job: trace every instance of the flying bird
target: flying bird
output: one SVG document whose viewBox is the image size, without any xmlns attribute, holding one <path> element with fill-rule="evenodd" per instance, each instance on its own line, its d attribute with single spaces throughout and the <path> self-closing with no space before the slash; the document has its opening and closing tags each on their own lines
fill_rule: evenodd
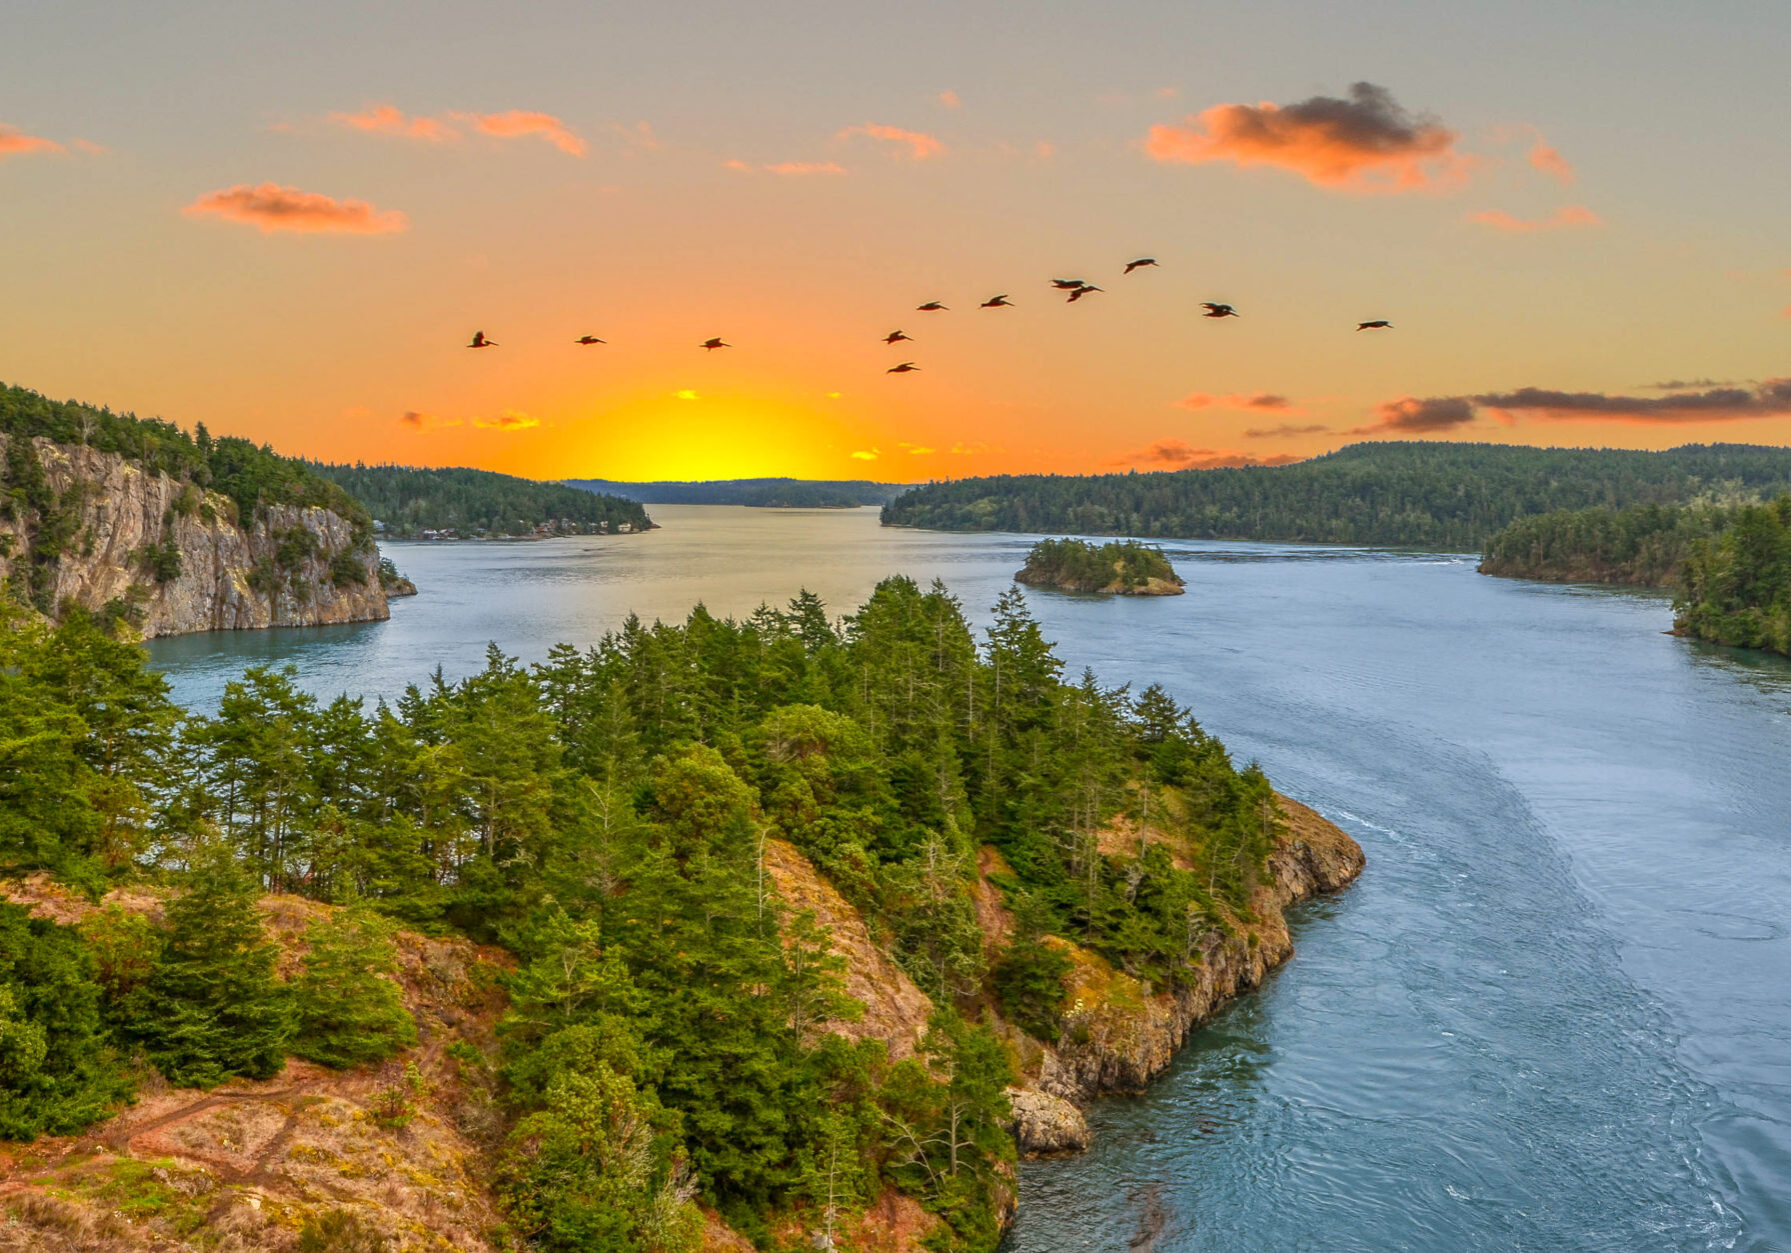
<svg viewBox="0 0 1791 1253">
<path fill-rule="evenodd" d="M 1085 280 L 1075 279 L 1053 279 L 1050 284 L 1060 290 L 1074 290 L 1088 285 Z"/>
<path fill-rule="evenodd" d="M 1373 329 L 1392 329 L 1392 325 L 1390 321 L 1386 320 L 1373 320 L 1359 323 L 1356 329 L 1358 331 Z"/>
<path fill-rule="evenodd" d="M 982 308 L 1013 307 L 1005 294 L 990 299 L 984 302 L 979 306 Z"/>
<path fill-rule="evenodd" d="M 902 330 L 896 330 L 884 337 L 883 341 L 886 345 L 904 341 L 912 342 L 912 337 L 907 336 Z"/>
<path fill-rule="evenodd" d="M 711 351 L 718 348 L 727 348 L 732 346 L 723 341 L 718 337 L 712 337 L 698 346 Z"/>
<path fill-rule="evenodd" d="M 947 311 L 948 307 L 937 301 L 930 301 L 917 307 L 917 311 Z"/>
<path fill-rule="evenodd" d="M 472 340 L 466 347 L 477 349 L 489 347 L 498 346 L 495 342 L 487 339 L 483 331 L 476 331 Z"/>
<path fill-rule="evenodd" d="M 587 346 L 605 344 L 606 341 L 597 337 L 587 334 L 574 341 L 577 344 Z"/>
<path fill-rule="evenodd" d="M 1153 258 L 1145 257 L 1128 262 L 1124 269 L 1124 274 L 1129 274 L 1136 269 L 1144 267 L 1158 267 L 1158 262 Z"/>
<path fill-rule="evenodd" d="M 1100 287 L 1090 284 L 1084 284 L 1069 293 L 1068 302 L 1073 303 L 1084 296 L 1093 292 L 1104 291 Z"/>
<path fill-rule="evenodd" d="M 885 371 L 888 373 L 901 373 L 914 372 L 919 370 L 918 366 L 911 362 L 903 362 Z"/>
<path fill-rule="evenodd" d="M 1203 316 L 1210 318 L 1220 318 L 1240 316 L 1231 304 L 1203 302 L 1202 307 L 1207 311 Z"/>
</svg>

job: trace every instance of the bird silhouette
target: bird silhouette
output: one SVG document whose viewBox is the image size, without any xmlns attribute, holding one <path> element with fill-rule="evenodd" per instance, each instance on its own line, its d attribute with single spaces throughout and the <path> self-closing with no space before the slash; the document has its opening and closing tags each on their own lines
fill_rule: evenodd
<svg viewBox="0 0 1791 1253">
<path fill-rule="evenodd" d="M 1231 304 L 1208 302 L 1203 302 L 1202 307 L 1207 311 L 1203 316 L 1210 318 L 1220 318 L 1240 316 Z"/>
<path fill-rule="evenodd" d="M 723 341 L 718 337 L 712 337 L 698 346 L 711 351 L 718 348 L 727 348 L 732 346 Z"/>
<path fill-rule="evenodd" d="M 1060 290 L 1074 290 L 1088 285 L 1085 280 L 1075 279 L 1051 279 L 1051 285 Z"/>
<path fill-rule="evenodd" d="M 487 339 L 483 331 L 476 331 L 471 342 L 466 347 L 477 349 L 498 346 L 495 342 Z"/>
<path fill-rule="evenodd" d="M 1084 284 L 1069 293 L 1068 302 L 1073 303 L 1088 294 L 1105 290 L 1097 286 L 1090 284 Z"/>
<path fill-rule="evenodd" d="M 605 344 L 606 341 L 597 337 L 587 334 L 574 341 L 576 344 L 588 346 L 593 345 Z"/>
<path fill-rule="evenodd" d="M 1128 262 L 1124 269 L 1124 274 L 1129 274 L 1136 269 L 1144 267 L 1156 267 L 1159 263 L 1153 258 L 1145 257 Z"/>
<path fill-rule="evenodd" d="M 888 373 L 901 373 L 914 372 L 919 370 L 918 366 L 911 362 L 903 362 L 885 371 Z"/>
<path fill-rule="evenodd" d="M 1358 331 L 1373 329 L 1393 329 L 1391 322 L 1386 320 L 1373 320 L 1359 323 L 1356 329 Z"/>
<path fill-rule="evenodd" d="M 912 337 L 907 336 L 902 330 L 896 330 L 884 337 L 883 341 L 886 345 L 904 341 L 912 342 Z"/>
<path fill-rule="evenodd" d="M 937 301 L 930 301 L 917 307 L 917 311 L 947 311 L 948 307 Z"/>
<path fill-rule="evenodd" d="M 1005 294 L 990 299 L 984 302 L 979 306 L 982 308 L 1013 307 Z"/>
</svg>

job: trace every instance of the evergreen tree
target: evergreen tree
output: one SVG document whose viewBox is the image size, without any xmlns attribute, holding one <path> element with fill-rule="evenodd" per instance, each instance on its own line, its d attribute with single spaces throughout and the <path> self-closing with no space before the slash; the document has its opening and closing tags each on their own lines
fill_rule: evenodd
<svg viewBox="0 0 1791 1253">
<path fill-rule="evenodd" d="M 396 983 L 387 977 L 396 971 L 397 963 L 391 925 L 357 902 L 309 925 L 303 972 L 291 987 L 297 1027 L 292 1049 L 298 1056 L 338 1069 L 379 1061 L 417 1042 L 416 1026 Z"/>
</svg>

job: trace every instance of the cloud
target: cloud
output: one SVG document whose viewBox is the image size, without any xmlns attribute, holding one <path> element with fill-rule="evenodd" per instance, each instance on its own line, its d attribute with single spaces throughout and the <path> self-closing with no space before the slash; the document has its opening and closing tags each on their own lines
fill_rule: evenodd
<svg viewBox="0 0 1791 1253">
<path fill-rule="evenodd" d="M 538 426 L 542 423 L 538 417 L 516 410 L 506 409 L 497 415 L 490 417 L 479 416 L 473 419 L 473 424 L 476 428 L 509 431 L 526 429 Z"/>
<path fill-rule="evenodd" d="M 854 459 L 869 461 L 878 459 L 881 454 L 879 449 L 874 448 L 869 450 L 855 450 L 850 452 L 849 456 Z"/>
<path fill-rule="evenodd" d="M 408 115 L 393 105 L 380 103 L 357 113 L 336 112 L 329 115 L 331 123 L 363 132 L 400 136 L 439 144 L 461 139 L 463 126 L 494 138 L 538 137 L 570 155 L 584 157 L 589 149 L 585 140 L 554 115 L 537 111 L 513 110 L 491 113 L 450 111 L 438 117 Z M 642 147 L 657 147 L 650 128 L 642 122 L 632 134 L 633 142 Z"/>
<path fill-rule="evenodd" d="M 541 112 L 517 110 L 488 114 L 455 114 L 460 118 L 470 121 L 481 133 L 501 138 L 537 136 L 569 155 L 583 157 L 588 151 L 588 144 L 556 116 Z"/>
<path fill-rule="evenodd" d="M 1698 378 L 1687 380 L 1678 379 L 1641 385 L 1646 390 L 1677 391 L 1733 386 L 1743 382 L 1751 383 L 1755 380 L 1720 380 L 1712 378 Z"/>
<path fill-rule="evenodd" d="M 1371 425 L 1351 429 L 1351 434 L 1425 433 L 1454 429 L 1473 422 L 1476 416 L 1474 402 L 1470 397 L 1442 397 L 1420 398 L 1407 396 L 1378 406 L 1377 413 L 1379 421 Z"/>
<path fill-rule="evenodd" d="M 912 160 L 924 160 L 944 152 L 944 144 L 933 135 L 890 126 L 867 123 L 863 125 L 845 128 L 835 136 L 841 140 L 861 135 L 895 144 L 906 145 Z"/>
<path fill-rule="evenodd" d="M 330 113 L 330 120 L 338 125 L 365 132 L 396 135 L 438 143 L 446 142 L 458 138 L 458 132 L 439 119 L 406 115 L 395 106 L 385 104 L 372 106 L 359 113 Z"/>
<path fill-rule="evenodd" d="M 282 186 L 269 182 L 257 186 L 241 185 L 203 195 L 183 209 L 184 214 L 195 217 L 208 215 L 255 226 L 263 232 L 378 234 L 402 232 L 408 228 L 408 218 L 399 210 L 380 210 L 365 201 L 353 199 L 338 200 L 327 195 Z"/>
<path fill-rule="evenodd" d="M 1265 458 L 1228 450 L 1196 448 L 1179 439 L 1165 439 L 1116 460 L 1114 465 L 1145 464 L 1159 464 L 1195 469 L 1234 468 L 1249 466 L 1267 466 L 1288 464 L 1301 458 L 1290 454 L 1279 454 Z"/>
<path fill-rule="evenodd" d="M 399 419 L 400 423 L 422 433 L 444 428 L 462 426 L 462 420 L 458 418 L 446 418 L 420 411 L 406 411 Z"/>
<path fill-rule="evenodd" d="M 817 174 L 828 174 L 835 175 L 847 173 L 845 168 L 835 162 L 796 162 L 792 161 L 765 165 L 763 169 L 775 174 L 787 176 L 801 176 Z"/>
<path fill-rule="evenodd" d="M 930 447 L 903 442 L 896 445 L 909 455 L 918 456 L 926 456 L 933 455 L 936 450 Z"/>
<path fill-rule="evenodd" d="M 1509 414 L 1524 414 L 1555 421 L 1606 420 L 1653 424 L 1691 423 L 1791 416 L 1791 378 L 1766 379 L 1754 388 L 1718 387 L 1651 397 L 1639 397 L 1593 392 L 1567 392 L 1529 387 L 1506 393 L 1484 394 L 1461 399 L 1479 407 Z"/>
<path fill-rule="evenodd" d="M 1537 170 L 1557 180 L 1563 185 L 1569 185 L 1575 180 L 1576 172 L 1573 166 L 1562 156 L 1558 150 L 1539 138 L 1528 154 L 1527 160 Z"/>
<path fill-rule="evenodd" d="M 1469 214 L 1468 221 L 1508 233 L 1532 233 L 1572 227 L 1600 227 L 1604 223 L 1593 211 L 1582 205 L 1567 205 L 1559 208 L 1546 219 L 1521 219 L 1501 210 L 1488 210 Z"/>
<path fill-rule="evenodd" d="M 1180 94 L 1180 88 L 1173 86 L 1165 86 L 1156 89 L 1154 94 L 1160 99 L 1168 100 L 1177 98 Z"/>
<path fill-rule="evenodd" d="M 753 172 L 753 167 L 748 163 L 742 160 L 736 159 L 728 159 L 723 163 L 725 168 L 738 172 L 747 173 Z"/>
<path fill-rule="evenodd" d="M 675 394 L 677 399 L 685 401 L 695 401 L 700 399 L 698 392 L 692 389 L 680 389 Z"/>
<path fill-rule="evenodd" d="M 1054 154 L 1056 148 L 1048 141 L 1040 140 L 1035 143 L 1033 152 L 1036 159 L 1043 160 L 1049 160 Z"/>
<path fill-rule="evenodd" d="M 64 145 L 49 139 L 27 134 L 14 127 L 0 123 L 0 160 L 15 156 L 43 153 L 61 153 L 66 151 Z"/>
<path fill-rule="evenodd" d="M 953 90 L 947 89 L 938 93 L 936 98 L 943 107 L 954 110 L 959 109 L 962 103 L 958 93 Z"/>
<path fill-rule="evenodd" d="M 1348 100 L 1319 95 L 1284 107 L 1272 103 L 1215 105 L 1179 125 L 1153 125 L 1145 141 L 1146 152 L 1158 162 L 1197 164 L 1226 160 L 1244 168 L 1263 164 L 1288 170 L 1321 187 L 1367 192 L 1409 192 L 1433 190 L 1461 181 L 1474 161 L 1456 148 L 1457 134 L 1433 118 L 1412 116 L 1385 89 L 1369 82 L 1352 84 Z"/>
<path fill-rule="evenodd" d="M 1244 437 L 1254 439 L 1292 437 L 1328 432 L 1330 427 L 1320 424 L 1301 425 L 1284 424 L 1271 428 L 1248 428 L 1243 433 Z"/>
<path fill-rule="evenodd" d="M 983 441 L 973 441 L 971 442 L 956 442 L 948 451 L 954 455 L 978 455 L 1004 452 L 1002 448 L 994 447 Z"/>
<path fill-rule="evenodd" d="M 100 156 L 109 155 L 110 149 L 103 145 L 81 138 L 77 138 L 71 141 L 71 145 L 78 151 L 89 156 Z"/>
<path fill-rule="evenodd" d="M 1270 393 L 1234 394 L 1219 396 L 1196 392 L 1174 402 L 1174 406 L 1192 410 L 1214 408 L 1288 413 L 1297 412 L 1288 398 L 1282 395 Z"/>
</svg>

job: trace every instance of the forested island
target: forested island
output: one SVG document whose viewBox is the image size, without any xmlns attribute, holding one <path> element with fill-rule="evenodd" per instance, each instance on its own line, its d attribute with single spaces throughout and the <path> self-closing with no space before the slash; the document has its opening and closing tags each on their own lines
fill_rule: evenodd
<svg viewBox="0 0 1791 1253">
<path fill-rule="evenodd" d="M 630 482 L 593 479 L 567 479 L 568 484 L 588 491 L 608 493 L 647 504 L 681 504 L 732 505 L 773 508 L 845 508 L 884 504 L 906 489 L 904 485 L 861 481 L 800 480 L 789 478 L 760 478 L 729 480 Z"/>
<path fill-rule="evenodd" d="M 1703 496 L 1772 494 L 1791 487 L 1791 448 L 1745 445 L 1689 445 L 1662 452 L 1609 449 L 1570 449 L 1424 441 L 1360 443 L 1292 465 L 1085 476 L 1001 476 L 930 483 L 910 490 L 883 508 L 884 524 L 955 530 L 988 530 L 1423 547 L 1478 552 L 1490 536 L 1517 518 L 1553 510 L 1688 502 Z"/>
<path fill-rule="evenodd" d="M 0 578 L 9 596 L 47 616 L 59 617 L 74 606 L 147 635 L 219 629 L 375 620 L 387 617 L 387 588 L 401 586 L 382 576 L 370 514 L 345 491 L 301 463 L 244 439 L 212 436 L 201 423 L 190 434 L 174 424 L 72 401 L 57 402 L 20 387 L 0 386 Z"/>
<path fill-rule="evenodd" d="M 1029 551 L 1025 566 L 1015 576 L 1015 582 L 1087 593 L 1154 596 L 1184 594 L 1184 582 L 1159 548 L 1134 541 L 1118 541 L 1099 546 L 1074 538 L 1040 541 Z"/>
<path fill-rule="evenodd" d="M 471 468 L 426 468 L 392 465 L 305 463 L 317 475 L 339 485 L 371 512 L 393 538 L 508 538 L 646 531 L 653 525 L 641 504 L 629 498 Z"/>
<path fill-rule="evenodd" d="M 1283 906 L 1350 881 L 1362 864 L 1352 840 L 1245 768 L 1156 685 L 1136 693 L 1063 671 L 1017 588 L 1001 597 L 981 644 L 946 589 L 894 577 L 837 624 L 812 595 L 734 622 L 697 610 L 682 624 L 630 622 L 587 652 L 564 646 L 529 668 L 492 649 L 485 669 L 457 683 L 429 677 L 392 705 L 305 696 L 292 669 L 248 669 L 210 717 L 180 711 L 142 653 L 78 611 L 57 627 L 13 612 L 0 621 L 0 936 L 0 1137 L 0 1207 L 27 1248 L 89 1231 L 115 1249 L 161 1248 L 202 1237 L 254 1249 L 687 1250 L 745 1246 L 992 1250 L 1013 1208 L 1015 1151 L 1086 1144 L 1076 1100 L 1147 1082 L 1194 1025 L 1291 953 Z"/>
</svg>

